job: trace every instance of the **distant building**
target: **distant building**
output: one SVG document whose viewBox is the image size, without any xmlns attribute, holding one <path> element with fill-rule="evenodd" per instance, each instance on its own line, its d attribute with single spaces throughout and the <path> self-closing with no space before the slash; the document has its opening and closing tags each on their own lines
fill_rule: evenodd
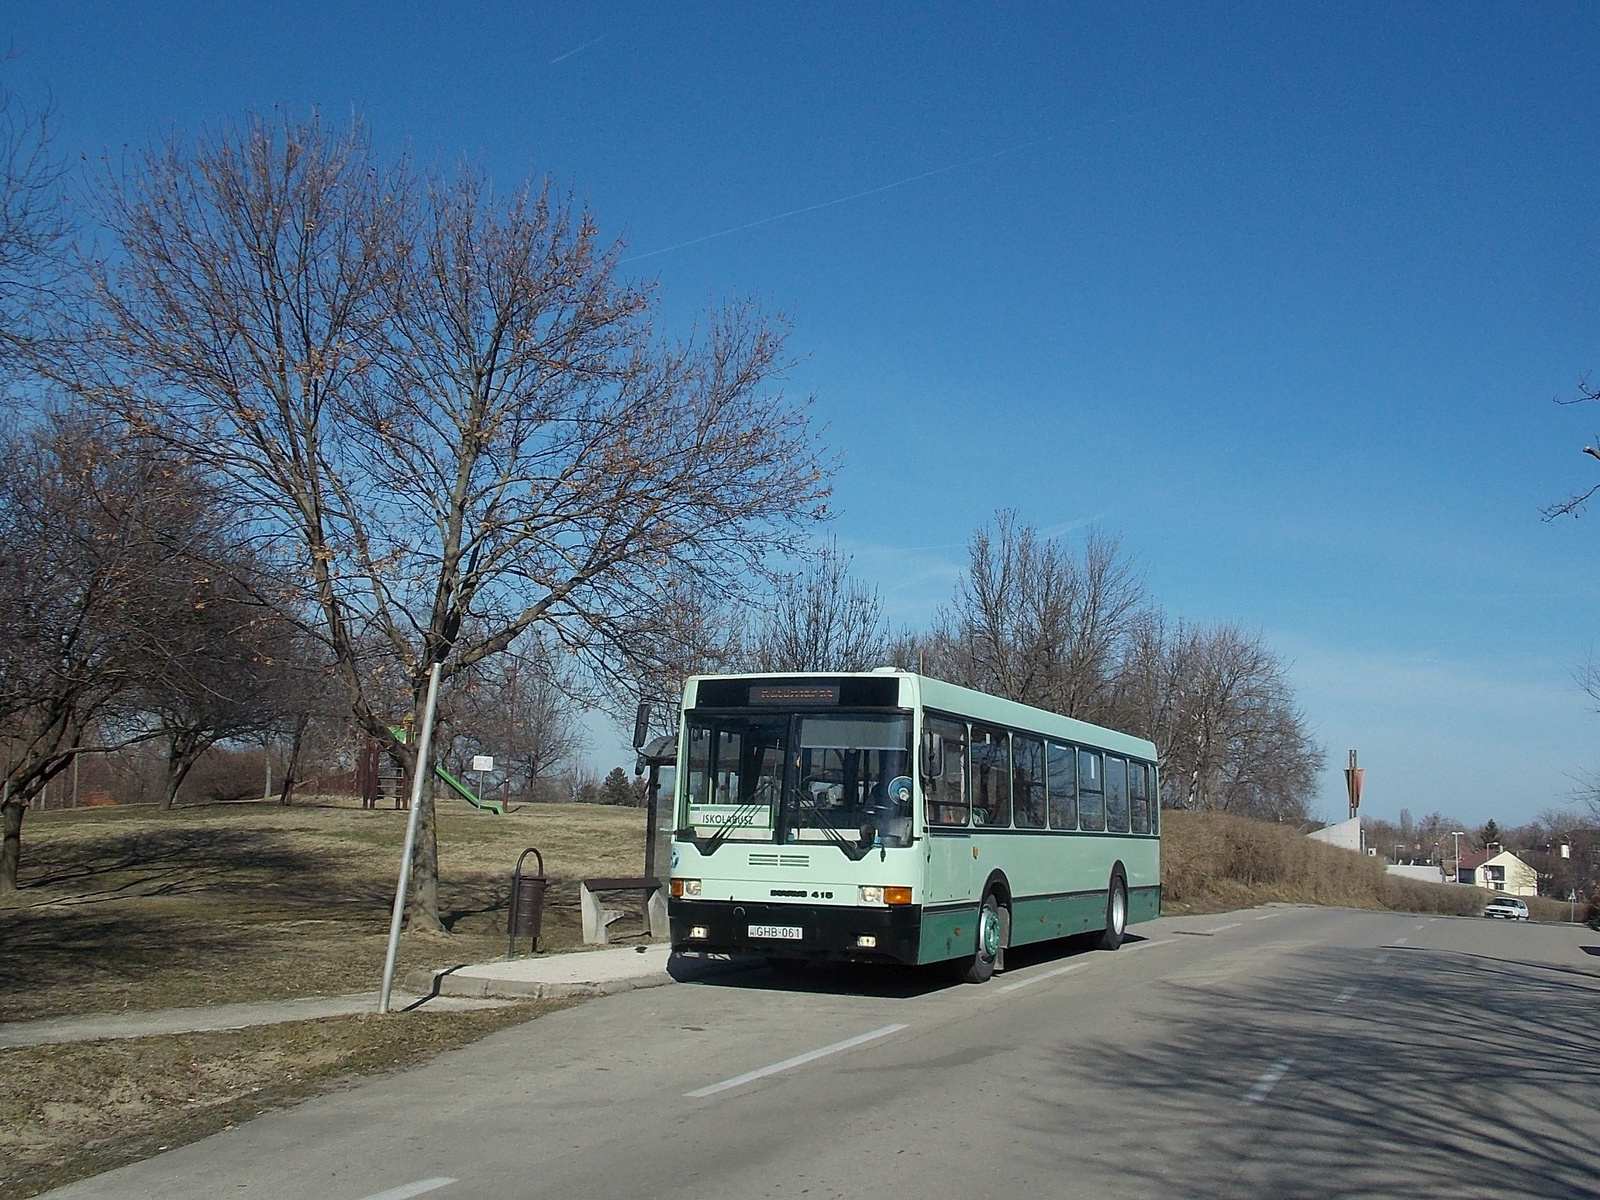
<svg viewBox="0 0 1600 1200">
<path fill-rule="evenodd" d="M 1537 872 L 1513 854 L 1492 843 L 1487 849 L 1461 855 L 1456 879 L 1459 883 L 1477 886 L 1486 890 L 1520 896 L 1537 896 Z"/>
<path fill-rule="evenodd" d="M 1386 864 L 1386 873 L 1396 876 L 1431 883 L 1445 883 L 1449 881 L 1446 869 L 1443 865 L 1433 864 L 1422 865 L 1416 864 Z"/>
<path fill-rule="evenodd" d="M 1360 817 L 1324 826 L 1307 834 L 1309 838 L 1357 852 L 1363 852 L 1365 848 Z"/>
</svg>

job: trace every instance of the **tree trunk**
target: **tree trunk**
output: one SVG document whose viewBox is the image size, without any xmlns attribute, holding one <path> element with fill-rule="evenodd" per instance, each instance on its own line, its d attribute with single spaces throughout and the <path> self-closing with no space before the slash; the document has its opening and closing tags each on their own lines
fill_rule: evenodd
<svg viewBox="0 0 1600 1200">
<path fill-rule="evenodd" d="M 289 756 L 285 769 L 279 803 L 285 806 L 292 804 L 293 794 L 304 732 L 308 718 L 307 714 L 302 713 L 297 718 Z"/>
<path fill-rule="evenodd" d="M 26 807 L 26 802 L 9 796 L 0 807 L 3 818 L 3 840 L 0 844 L 0 894 L 16 891 L 21 847 L 21 830 Z"/>
<path fill-rule="evenodd" d="M 437 834 L 435 812 L 434 781 L 431 770 L 421 789 L 418 804 L 416 840 L 413 849 L 408 918 L 411 930 L 424 929 L 435 932 L 446 932 L 438 912 Z"/>
<path fill-rule="evenodd" d="M 160 811 L 170 811 L 175 807 L 176 797 L 183 781 L 207 746 L 202 739 L 195 739 L 179 734 L 175 734 L 170 738 L 164 794 L 159 806 Z"/>
</svg>

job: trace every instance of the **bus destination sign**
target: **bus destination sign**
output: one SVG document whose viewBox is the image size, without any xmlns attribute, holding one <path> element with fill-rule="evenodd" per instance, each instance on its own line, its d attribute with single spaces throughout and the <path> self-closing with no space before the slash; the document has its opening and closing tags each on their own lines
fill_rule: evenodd
<svg viewBox="0 0 1600 1200">
<path fill-rule="evenodd" d="M 791 705 L 795 704 L 814 705 L 837 705 L 840 701 L 840 686 L 836 684 L 830 685 L 803 684 L 775 685 L 764 684 L 752 686 L 749 691 L 749 704 L 754 705 Z"/>
</svg>

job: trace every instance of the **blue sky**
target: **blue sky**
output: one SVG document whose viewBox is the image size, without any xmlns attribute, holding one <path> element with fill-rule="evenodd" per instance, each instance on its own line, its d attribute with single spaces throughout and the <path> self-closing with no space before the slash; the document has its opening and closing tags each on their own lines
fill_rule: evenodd
<svg viewBox="0 0 1600 1200">
<path fill-rule="evenodd" d="M 670 320 L 684 326 L 709 302 L 751 293 L 793 320 L 791 389 L 809 394 L 841 458 L 835 531 L 899 623 L 920 624 L 949 595 L 969 532 L 1004 505 L 1046 530 L 1097 522 L 1120 533 L 1171 613 L 1257 628 L 1285 655 L 1310 722 L 1330 752 L 1321 815 L 1343 815 L 1338 768 L 1352 745 L 1368 769 L 1367 808 L 1517 822 L 1568 799 L 1575 776 L 1600 765 L 1599 724 L 1570 675 L 1594 642 L 1600 518 L 1542 524 L 1537 510 L 1596 478 L 1579 449 L 1600 429 L 1600 410 L 1552 405 L 1600 362 L 1596 11 L 1590 6 L 1074 6 L 1045 12 L 965 6 L 789 7 L 278 4 L 9 5 L 10 80 L 28 99 L 54 95 L 62 149 L 95 155 L 270 106 L 365 116 L 381 146 L 448 163 L 465 153 L 507 182 L 534 170 L 571 187 L 629 247 L 629 269 L 659 279 Z"/>
</svg>

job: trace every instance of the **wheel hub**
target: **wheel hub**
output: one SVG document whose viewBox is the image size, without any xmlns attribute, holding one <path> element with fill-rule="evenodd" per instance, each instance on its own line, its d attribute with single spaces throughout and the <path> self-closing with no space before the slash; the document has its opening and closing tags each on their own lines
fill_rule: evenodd
<svg viewBox="0 0 1600 1200">
<path fill-rule="evenodd" d="M 980 930 L 980 943 L 985 957 L 993 957 L 997 955 L 1000 947 L 1000 924 L 997 910 L 986 909 L 983 914 Z"/>
</svg>

